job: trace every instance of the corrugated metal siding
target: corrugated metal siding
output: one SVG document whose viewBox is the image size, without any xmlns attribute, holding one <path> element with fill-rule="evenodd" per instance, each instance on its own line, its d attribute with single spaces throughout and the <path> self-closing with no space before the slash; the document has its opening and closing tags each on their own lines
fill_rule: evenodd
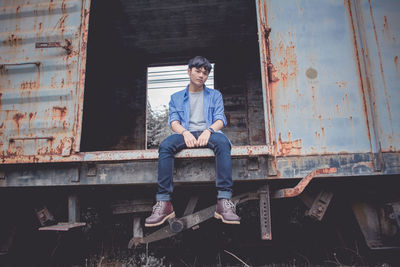
<svg viewBox="0 0 400 267">
<path fill-rule="evenodd" d="M 74 1 L 0 1 L 0 86 L 1 90 L 0 123 L 0 144 L 2 152 L 2 158 L 15 157 L 27 157 L 19 162 L 32 162 L 35 155 L 61 155 L 68 156 L 73 149 L 78 150 L 79 146 L 82 102 L 83 98 L 84 70 L 86 54 L 86 46 L 88 14 L 88 2 L 84 0 Z"/>
<path fill-rule="evenodd" d="M 381 151 L 388 151 L 392 152 L 400 150 L 400 77 L 399 68 L 400 46 L 400 1 L 394 0 L 377 1 L 364 0 L 356 2 L 357 13 L 359 14 L 360 28 L 360 33 L 364 41 L 362 45 L 366 60 L 365 65 L 368 72 L 368 81 L 372 102 L 372 109 L 381 147 Z"/>
<path fill-rule="evenodd" d="M 261 31 L 265 31 L 263 38 L 270 27 L 269 46 L 261 52 L 265 54 L 262 59 L 264 70 L 270 76 L 264 83 L 266 102 L 269 106 L 270 118 L 269 129 L 271 143 L 277 143 L 277 155 L 294 155 L 367 152 L 371 152 L 371 145 L 360 73 L 352 21 L 346 1 L 301 1 L 291 2 L 283 1 L 259 1 L 257 5 Z M 268 68 L 268 63 L 273 63 Z"/>
</svg>

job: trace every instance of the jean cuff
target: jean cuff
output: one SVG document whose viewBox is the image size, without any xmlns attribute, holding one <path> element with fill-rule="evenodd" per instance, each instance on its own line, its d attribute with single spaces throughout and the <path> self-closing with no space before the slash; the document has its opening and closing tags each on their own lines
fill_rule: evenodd
<svg viewBox="0 0 400 267">
<path fill-rule="evenodd" d="M 230 191 L 218 191 L 218 195 L 217 198 L 220 199 L 231 199 L 232 195 L 232 192 Z"/>
<path fill-rule="evenodd" d="M 171 199 L 170 195 L 168 194 L 156 194 L 156 201 L 170 201 Z"/>
</svg>

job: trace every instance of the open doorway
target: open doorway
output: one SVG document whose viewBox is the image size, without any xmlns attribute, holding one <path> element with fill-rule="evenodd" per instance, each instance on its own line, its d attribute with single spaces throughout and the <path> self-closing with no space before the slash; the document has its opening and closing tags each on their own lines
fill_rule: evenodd
<svg viewBox="0 0 400 267">
<path fill-rule="evenodd" d="M 158 148 L 161 142 L 168 136 L 173 133 L 168 124 L 169 108 L 169 104 L 170 96 L 174 93 L 183 90 L 189 84 L 188 67 L 187 65 L 174 65 L 170 66 L 148 67 L 147 72 L 147 105 L 146 128 L 146 137 L 147 149 Z M 209 74 L 208 78 L 205 85 L 209 88 L 215 89 L 214 78 L 214 70 L 215 64 L 211 63 L 213 68 Z"/>
<path fill-rule="evenodd" d="M 87 73 L 86 77 L 81 151 L 130 150 L 144 149 L 148 147 L 146 139 L 147 84 L 148 66 L 186 65 L 190 58 L 201 55 L 216 63 L 215 78 L 215 86 L 223 95 L 228 125 L 223 131 L 230 139 L 234 145 L 265 145 L 265 135 L 263 103 L 257 29 L 256 9 L 254 1 L 232 0 L 192 2 L 184 1 L 164 1 L 160 0 L 150 1 L 122 0 L 110 2 L 105 0 L 92 1 L 90 17 L 87 57 Z"/>
</svg>

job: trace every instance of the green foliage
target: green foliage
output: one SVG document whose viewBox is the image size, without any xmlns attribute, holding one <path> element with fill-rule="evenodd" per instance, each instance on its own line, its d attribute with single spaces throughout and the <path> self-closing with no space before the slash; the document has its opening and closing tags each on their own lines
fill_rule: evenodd
<svg viewBox="0 0 400 267">
<path fill-rule="evenodd" d="M 162 111 L 157 110 L 155 112 L 151 107 L 150 103 L 148 101 L 147 106 L 147 148 L 149 149 L 154 148 L 158 148 L 161 142 L 167 137 L 173 133 L 173 132 L 168 125 L 168 119 L 169 111 L 166 105 Z"/>
</svg>

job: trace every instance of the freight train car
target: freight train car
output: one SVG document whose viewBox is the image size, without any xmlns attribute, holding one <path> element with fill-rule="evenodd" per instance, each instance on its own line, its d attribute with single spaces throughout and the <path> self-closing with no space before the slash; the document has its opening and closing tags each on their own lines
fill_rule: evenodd
<svg viewBox="0 0 400 267">
<path fill-rule="evenodd" d="M 400 77 L 399 69 L 400 39 L 400 2 L 394 0 L 294 1 L 260 0 L 183 1 L 89 0 L 48 1 L 42 0 L 0 0 L 0 143 L 1 149 L 0 186 L 5 193 L 18 188 L 61 188 L 68 192 L 68 217 L 65 221 L 50 225 L 54 218 L 46 207 L 36 210 L 43 230 L 67 231 L 85 225 L 78 210 L 82 187 L 129 186 L 132 190 L 132 198 L 111 204 L 113 213 L 135 213 L 133 237 L 129 246 L 157 241 L 198 225 L 212 217 L 214 206 L 194 211 L 200 196 L 193 195 L 182 216 L 163 228 L 143 237 L 141 225 L 144 212 L 151 207 L 152 194 L 137 194 L 141 185 L 148 185 L 154 189 L 157 179 L 157 150 L 149 145 L 149 67 L 184 65 L 194 55 L 203 55 L 214 63 L 214 87 L 222 92 L 229 125 L 223 130 L 232 142 L 233 172 L 236 194 L 234 199 L 238 204 L 251 200 L 259 200 L 261 239 L 274 240 L 270 208 L 275 199 L 300 197 L 307 207 L 307 216 L 321 221 L 333 197 L 340 199 L 350 180 L 356 184 L 349 203 L 369 249 L 399 247 L 400 219 L 400 193 L 393 187 L 400 178 Z M 176 155 L 175 183 L 190 190 L 193 186 L 212 184 L 215 178 L 213 152 L 208 149 L 186 149 Z M 332 181 L 331 186 L 320 186 L 316 192 L 307 192 L 307 187 L 317 181 Z M 377 190 L 383 183 L 394 190 Z M 368 193 L 362 193 L 368 183 Z"/>
</svg>

